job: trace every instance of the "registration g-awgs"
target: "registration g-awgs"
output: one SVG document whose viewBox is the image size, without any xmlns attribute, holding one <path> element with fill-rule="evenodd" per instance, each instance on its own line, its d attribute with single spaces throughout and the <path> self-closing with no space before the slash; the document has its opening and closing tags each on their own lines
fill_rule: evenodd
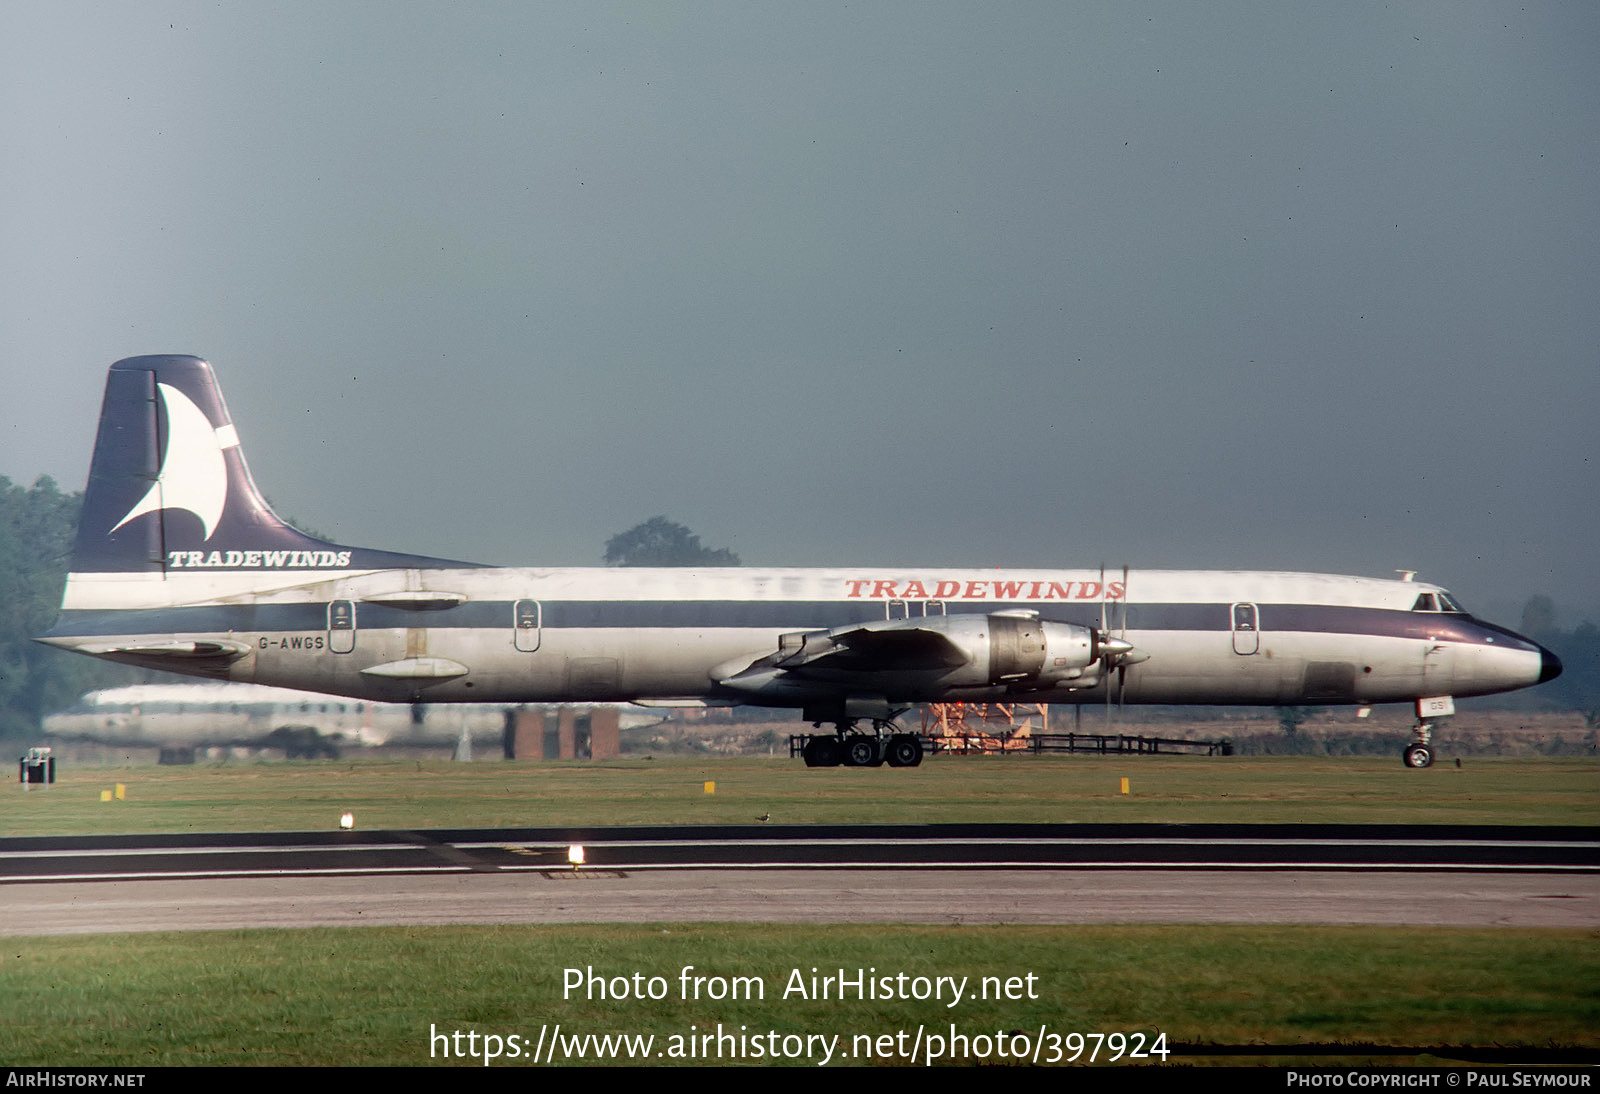
<svg viewBox="0 0 1600 1094">
<path fill-rule="evenodd" d="M 922 742 L 893 721 L 914 704 L 943 701 L 1296 705 L 1412 703 L 1419 720 L 1403 760 L 1413 768 L 1431 765 L 1430 723 L 1453 712 L 1453 698 L 1515 690 L 1553 679 L 1562 669 L 1554 654 L 1523 637 L 1472 617 L 1442 588 L 1420 582 L 1298 573 L 1073 569 L 1060 570 L 500 568 L 327 543 L 294 529 L 275 516 L 255 486 L 210 365 L 189 355 L 120 360 L 110 370 L 72 565 L 58 622 L 40 641 L 98 657 L 186 674 L 397 702 L 636 702 L 652 705 L 752 705 L 794 708 L 838 734 L 812 738 L 809 764 L 920 764 Z"/>
</svg>

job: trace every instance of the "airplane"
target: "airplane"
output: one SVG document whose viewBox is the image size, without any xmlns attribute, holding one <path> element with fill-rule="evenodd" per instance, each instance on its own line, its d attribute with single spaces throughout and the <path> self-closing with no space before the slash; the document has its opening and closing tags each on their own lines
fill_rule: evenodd
<svg viewBox="0 0 1600 1094">
<path fill-rule="evenodd" d="M 630 729 L 659 724 L 667 714 L 626 704 L 590 704 L 569 708 L 513 704 L 410 704 L 338 699 L 323 693 L 230 682 L 140 684 L 90 691 L 67 709 L 47 715 L 42 721 L 43 734 L 53 741 L 82 741 L 105 745 L 157 747 L 177 751 L 218 747 L 285 748 L 293 755 L 338 757 L 341 748 L 458 747 L 463 740 L 480 745 L 502 745 L 508 712 L 537 709 L 554 723 L 563 708 L 585 717 L 605 706 L 616 710 L 618 727 Z"/>
<path fill-rule="evenodd" d="M 946 701 L 1240 705 L 1415 705 L 1418 723 L 1401 759 L 1415 769 L 1433 764 L 1433 723 L 1454 713 L 1454 699 L 1522 689 L 1557 677 L 1560 660 L 1531 640 L 1470 616 L 1444 588 L 1415 580 L 1275 572 L 1070 569 L 500 568 L 324 542 L 290 526 L 271 511 L 251 476 L 210 364 L 194 356 L 163 355 L 128 358 L 111 366 L 71 567 L 57 623 L 40 641 L 95 657 L 212 679 L 253 682 L 388 702 L 634 702 L 643 705 L 752 705 L 797 709 L 819 729 L 803 751 L 808 766 L 915 766 L 923 760 L 922 740 L 894 720 L 916 704 Z"/>
</svg>

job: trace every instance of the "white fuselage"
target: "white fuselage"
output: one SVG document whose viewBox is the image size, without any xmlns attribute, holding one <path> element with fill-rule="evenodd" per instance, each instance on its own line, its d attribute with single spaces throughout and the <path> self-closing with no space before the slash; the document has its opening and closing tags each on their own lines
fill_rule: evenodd
<svg viewBox="0 0 1600 1094">
<path fill-rule="evenodd" d="M 736 692 L 720 681 L 738 668 L 777 650 L 782 636 L 864 623 L 1034 611 L 1040 620 L 1074 624 L 1124 639 L 1149 656 L 1121 670 L 1120 697 L 1131 704 L 1367 704 L 1493 693 L 1531 685 L 1542 676 L 1538 646 L 1458 612 L 1413 610 L 1420 594 L 1440 590 L 1419 582 L 1276 572 L 1187 571 L 830 569 L 420 569 L 380 571 L 203 569 L 73 575 L 51 643 L 184 672 L 179 660 L 128 652 L 193 642 L 223 643 L 235 654 L 221 672 L 214 661 L 189 670 L 200 674 L 379 700 L 542 702 L 687 699 L 799 706 L 798 698 Z M 1026 693 L 1032 701 L 1085 702 L 1104 696 L 1109 673 L 1071 686 L 928 679 L 883 686 L 891 704 L 952 699 L 995 700 Z"/>
</svg>

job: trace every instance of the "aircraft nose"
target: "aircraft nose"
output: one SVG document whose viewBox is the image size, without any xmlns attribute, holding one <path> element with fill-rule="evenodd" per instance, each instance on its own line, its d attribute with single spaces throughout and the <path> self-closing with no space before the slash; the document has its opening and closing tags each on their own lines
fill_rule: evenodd
<svg viewBox="0 0 1600 1094">
<path fill-rule="evenodd" d="M 1562 664 L 1558 657 L 1549 650 L 1541 646 L 1539 647 L 1541 655 L 1541 671 L 1537 682 L 1542 684 L 1559 676 L 1563 670 Z"/>
</svg>

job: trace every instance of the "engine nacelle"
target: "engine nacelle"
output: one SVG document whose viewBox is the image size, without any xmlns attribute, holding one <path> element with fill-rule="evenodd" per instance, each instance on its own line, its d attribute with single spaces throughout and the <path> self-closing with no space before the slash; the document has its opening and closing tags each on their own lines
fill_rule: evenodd
<svg viewBox="0 0 1600 1094">
<path fill-rule="evenodd" d="M 1092 629 L 1072 624 L 1039 621 L 1033 613 L 993 613 L 988 618 L 988 682 L 997 685 L 1017 684 L 1029 687 L 1071 686 L 1072 682 L 1086 677 L 1085 686 L 1089 686 L 1098 678 L 1100 666 L 1096 635 Z"/>
</svg>

